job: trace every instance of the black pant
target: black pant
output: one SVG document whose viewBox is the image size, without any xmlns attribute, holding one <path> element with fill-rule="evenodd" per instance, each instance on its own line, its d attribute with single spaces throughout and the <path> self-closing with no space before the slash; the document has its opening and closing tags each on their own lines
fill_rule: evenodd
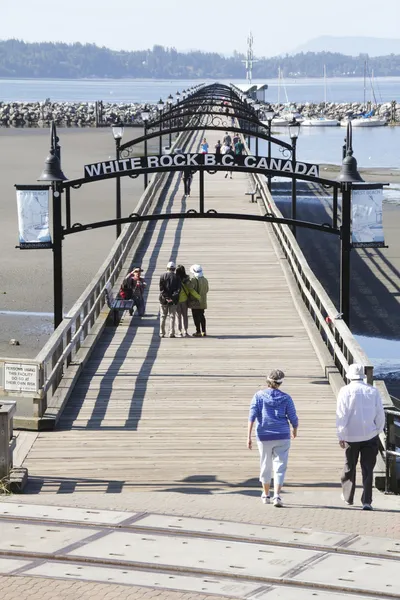
<svg viewBox="0 0 400 600">
<path fill-rule="evenodd" d="M 191 187 L 192 177 L 184 177 L 184 194 L 186 195 L 190 195 L 191 189 Z"/>
<path fill-rule="evenodd" d="M 204 311 L 204 309 L 192 309 L 192 314 L 197 333 L 201 332 L 206 333 L 206 321 Z"/>
<path fill-rule="evenodd" d="M 345 463 L 341 480 L 344 499 L 351 504 L 353 503 L 356 484 L 356 467 L 360 456 L 363 485 L 363 492 L 361 498 L 363 504 L 372 504 L 373 471 L 375 466 L 378 452 L 378 436 L 369 440 L 357 442 L 346 442 L 345 451 Z"/>
</svg>

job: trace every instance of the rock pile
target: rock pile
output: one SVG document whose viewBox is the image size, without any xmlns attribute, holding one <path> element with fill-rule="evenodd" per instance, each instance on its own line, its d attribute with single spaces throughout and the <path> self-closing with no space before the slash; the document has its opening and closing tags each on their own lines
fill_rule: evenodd
<svg viewBox="0 0 400 600">
<path fill-rule="evenodd" d="M 278 114 L 290 110 L 290 112 L 297 112 L 303 117 L 307 118 L 324 115 L 329 118 L 340 120 L 349 116 L 353 116 L 365 112 L 364 103 L 328 103 L 325 107 L 325 103 L 292 103 L 288 110 L 288 105 L 271 104 L 271 108 Z M 379 104 L 370 108 L 374 110 L 374 114 L 381 117 L 386 117 L 389 122 L 392 118 L 393 107 L 394 109 L 395 122 L 400 122 L 400 103 L 396 103 L 394 108 L 391 102 Z"/>
<path fill-rule="evenodd" d="M 145 105 L 138 103 L 88 103 L 52 102 L 48 100 L 44 102 L 24 102 L 0 103 L 0 127 L 48 127 L 53 119 L 58 126 L 75 127 L 95 127 L 100 116 L 100 123 L 104 125 L 111 125 L 120 122 L 143 125 L 141 113 Z M 311 117 L 323 114 L 328 117 L 340 120 L 348 116 L 352 116 L 364 112 L 364 107 L 362 103 L 328 103 L 325 108 L 324 103 L 295 103 L 290 105 L 272 104 L 272 108 L 276 113 L 297 112 L 304 117 Z M 387 118 L 390 122 L 395 115 L 395 121 L 400 123 L 400 102 L 393 106 L 390 102 L 377 105 L 375 109 L 375 114 Z M 157 113 L 156 105 L 147 105 L 151 118 L 156 117 Z M 263 110 L 261 109 L 259 118 L 263 119 Z"/>
<path fill-rule="evenodd" d="M 53 119 L 58 126 L 75 127 L 92 127 L 96 126 L 96 103 L 62 103 L 46 101 L 47 102 L 22 102 L 0 103 L 0 127 L 47 127 Z M 145 104 L 135 103 L 103 103 L 97 108 L 101 110 L 103 124 L 114 124 L 120 121 L 142 125 L 141 113 Z M 156 106 L 148 106 L 151 119 L 156 113 Z"/>
</svg>

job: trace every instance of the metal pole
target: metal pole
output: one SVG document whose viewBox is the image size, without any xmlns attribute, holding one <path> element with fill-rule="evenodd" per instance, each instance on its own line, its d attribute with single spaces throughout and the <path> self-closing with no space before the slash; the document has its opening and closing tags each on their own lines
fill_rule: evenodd
<svg viewBox="0 0 400 600">
<path fill-rule="evenodd" d="M 333 213 L 333 219 L 332 226 L 337 229 L 338 219 L 338 188 L 335 186 L 333 189 L 333 209 L 332 207 Z"/>
<path fill-rule="evenodd" d="M 148 175 L 146 172 L 144 175 L 144 190 L 146 190 L 148 183 Z M 147 144 L 147 139 L 145 139 L 144 142 L 144 154 L 146 158 L 148 153 Z M 144 121 L 144 135 L 147 136 L 147 123 L 148 122 Z"/>
<path fill-rule="evenodd" d="M 58 182 L 53 182 L 52 191 L 53 232 L 53 241 L 52 245 L 53 255 L 53 282 L 54 304 L 54 330 L 59 326 L 63 319 L 63 288 L 62 265 L 62 241 L 63 237 L 62 226 L 62 218 L 61 199 L 60 186 Z"/>
<path fill-rule="evenodd" d="M 121 219 L 121 181 L 120 176 L 116 176 L 116 219 Z M 118 161 L 120 157 L 120 146 L 121 140 L 116 138 L 116 157 Z M 121 224 L 117 222 L 116 227 L 116 238 L 118 239 L 121 233 Z"/>
<path fill-rule="evenodd" d="M 160 126 L 159 127 L 160 132 L 159 141 L 159 154 L 161 157 L 162 153 L 162 120 L 161 122 L 162 116 L 162 111 L 159 111 Z"/>
<path fill-rule="evenodd" d="M 271 156 L 271 140 L 269 139 L 268 142 L 268 159 L 270 162 Z M 268 179 L 267 177 L 268 183 L 268 187 L 271 193 L 271 186 L 272 180 L 271 175 L 268 175 Z M 271 137 L 271 120 L 268 120 L 268 134 L 269 138 Z"/>
<path fill-rule="evenodd" d="M 171 132 L 170 134 L 169 132 L 169 148 L 171 148 L 172 142 Z M 169 129 L 171 129 L 172 124 L 171 117 L 169 120 Z M 169 108 L 170 113 L 172 109 L 172 105 L 170 103 Z"/>
<path fill-rule="evenodd" d="M 200 198 L 199 209 L 200 213 L 204 213 L 204 171 L 200 171 L 199 174 L 199 194 Z"/>
<path fill-rule="evenodd" d="M 297 178 L 293 177 L 292 182 L 292 187 L 291 210 L 291 218 L 296 221 L 297 215 L 297 208 L 296 185 L 296 179 Z M 293 172 L 294 172 L 296 160 L 296 148 L 297 138 L 292 138 L 292 156 Z M 294 224 L 292 227 L 292 233 L 296 239 L 296 227 Z"/>
<path fill-rule="evenodd" d="M 340 310 L 344 322 L 349 326 L 350 324 L 350 262 L 351 240 L 351 183 L 342 183 L 342 214 L 341 237 L 341 258 L 340 281 Z"/>
</svg>

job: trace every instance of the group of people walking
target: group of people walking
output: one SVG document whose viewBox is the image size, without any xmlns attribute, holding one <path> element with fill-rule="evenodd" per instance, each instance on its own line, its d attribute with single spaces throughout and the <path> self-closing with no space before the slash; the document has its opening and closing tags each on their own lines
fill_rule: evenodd
<svg viewBox="0 0 400 600">
<path fill-rule="evenodd" d="M 363 490 L 361 500 L 363 510 L 372 511 L 373 471 L 377 460 L 379 441 L 379 434 L 384 430 L 385 418 L 382 400 L 376 388 L 364 382 L 364 367 L 359 364 L 351 364 L 346 375 L 349 383 L 340 390 L 337 400 L 336 421 L 337 434 L 340 446 L 345 450 L 345 462 L 341 479 L 342 489 L 341 497 L 346 505 L 353 505 L 356 486 L 356 467 L 360 458 Z M 256 434 L 260 460 L 260 480 L 263 490 L 260 498 L 264 504 L 272 504 L 277 507 L 282 507 L 281 490 L 283 485 L 287 467 L 291 440 L 297 437 L 299 421 L 294 403 L 291 397 L 279 389 L 286 375 L 280 370 L 273 370 L 267 378 L 267 388 L 257 392 L 251 402 L 248 423 L 247 447 L 252 450 L 252 431 L 257 421 Z M 270 493 L 272 473 L 273 475 L 273 497 Z"/>
<path fill-rule="evenodd" d="M 209 289 L 208 280 L 204 277 L 202 266 L 195 264 L 190 267 L 190 278 L 186 273 L 185 267 L 181 265 L 175 267 L 175 263 L 171 261 L 167 265 L 167 270 L 160 278 L 159 285 L 160 293 L 159 297 L 160 307 L 160 337 L 164 338 L 166 334 L 166 321 L 169 316 L 169 330 L 168 334 L 170 338 L 176 337 L 176 317 L 178 321 L 178 334 L 182 337 L 189 336 L 188 310 L 191 309 L 196 331 L 193 333 L 193 337 L 206 337 L 206 324 L 205 311 L 207 307 L 207 296 Z"/>
</svg>

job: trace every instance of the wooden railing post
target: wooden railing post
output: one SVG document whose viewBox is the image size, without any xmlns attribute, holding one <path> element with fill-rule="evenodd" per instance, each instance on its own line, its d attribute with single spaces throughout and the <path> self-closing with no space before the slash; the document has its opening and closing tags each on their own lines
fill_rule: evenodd
<svg viewBox="0 0 400 600">
<path fill-rule="evenodd" d="M 13 450 L 14 446 L 13 441 L 13 419 L 16 409 L 16 403 L 13 402 L 0 403 L 0 481 L 8 478 L 13 465 Z"/>
</svg>

